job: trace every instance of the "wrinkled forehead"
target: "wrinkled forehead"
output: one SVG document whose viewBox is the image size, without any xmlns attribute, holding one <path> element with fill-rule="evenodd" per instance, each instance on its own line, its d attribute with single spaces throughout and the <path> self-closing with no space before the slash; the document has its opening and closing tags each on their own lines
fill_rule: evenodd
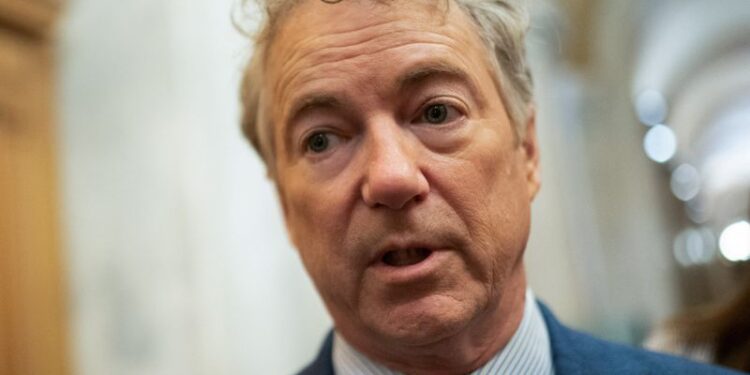
<svg viewBox="0 0 750 375">
<path fill-rule="evenodd" d="M 483 44 L 470 17 L 464 13 L 457 4 L 449 0 L 343 0 L 333 3 L 320 0 L 301 0 L 280 19 L 269 47 L 266 63 L 266 84 L 263 90 L 277 100 L 290 81 L 299 80 L 311 65 L 327 64 L 337 60 L 366 56 L 409 43 L 438 44 L 461 46 L 475 46 L 484 54 Z M 459 55 L 469 52 L 460 50 L 454 52 Z"/>
<path fill-rule="evenodd" d="M 399 32 L 410 31 L 421 32 L 450 33 L 457 25 L 466 29 L 470 28 L 470 21 L 451 0 L 343 0 L 333 3 L 320 0 L 300 0 L 279 19 L 268 53 L 269 61 L 286 61 L 290 56 L 310 53 L 316 49 L 333 46 L 344 47 L 376 39 L 397 38 Z M 270 63 L 269 71 L 279 67 Z M 461 30 L 459 34 L 469 31 Z"/>
<path fill-rule="evenodd" d="M 303 35 L 311 37 L 340 34 L 389 22 L 410 21 L 412 25 L 416 22 L 424 26 L 434 27 L 444 22 L 452 8 L 458 8 L 449 0 L 296 0 L 279 20 L 277 27 L 276 42 L 287 41 L 289 37 Z"/>
</svg>

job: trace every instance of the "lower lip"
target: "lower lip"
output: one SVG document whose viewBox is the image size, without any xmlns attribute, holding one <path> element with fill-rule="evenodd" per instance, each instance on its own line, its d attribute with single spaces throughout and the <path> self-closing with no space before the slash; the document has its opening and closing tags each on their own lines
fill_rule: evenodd
<svg viewBox="0 0 750 375">
<path fill-rule="evenodd" d="M 413 282 L 425 278 L 438 272 L 446 261 L 449 254 L 446 250 L 433 250 L 426 258 L 418 263 L 406 266 L 391 266 L 381 261 L 373 265 L 371 269 L 379 279 L 386 283 L 391 283 L 396 284 Z"/>
</svg>

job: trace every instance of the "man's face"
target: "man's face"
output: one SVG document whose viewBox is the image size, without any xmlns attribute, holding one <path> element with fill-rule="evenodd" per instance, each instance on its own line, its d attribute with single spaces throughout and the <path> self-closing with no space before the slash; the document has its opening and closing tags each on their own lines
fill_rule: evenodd
<svg viewBox="0 0 750 375">
<path fill-rule="evenodd" d="M 449 8 L 437 8 L 443 2 L 414 0 L 389 2 L 346 1 L 336 4 L 308 0 L 295 7 L 282 24 L 270 52 L 267 92 L 275 138 L 277 184 L 290 234 L 340 333 L 359 346 L 374 342 L 426 345 L 456 334 L 494 310 L 505 295 L 524 293 L 522 255 L 528 238 L 531 201 L 538 188 L 536 143 L 532 120 L 525 140 L 518 142 L 493 79 L 485 50 L 468 17 L 453 3 Z"/>
</svg>

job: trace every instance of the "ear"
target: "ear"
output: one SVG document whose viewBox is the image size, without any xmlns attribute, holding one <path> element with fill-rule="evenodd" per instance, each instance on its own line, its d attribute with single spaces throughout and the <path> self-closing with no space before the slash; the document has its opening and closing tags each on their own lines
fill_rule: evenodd
<svg viewBox="0 0 750 375">
<path fill-rule="evenodd" d="M 530 104 L 527 111 L 528 115 L 525 134 L 521 146 L 523 154 L 525 158 L 525 168 L 528 191 L 530 201 L 533 201 L 540 188 L 541 182 L 539 161 L 540 159 L 539 145 L 536 130 L 536 110 L 534 106 Z"/>
</svg>

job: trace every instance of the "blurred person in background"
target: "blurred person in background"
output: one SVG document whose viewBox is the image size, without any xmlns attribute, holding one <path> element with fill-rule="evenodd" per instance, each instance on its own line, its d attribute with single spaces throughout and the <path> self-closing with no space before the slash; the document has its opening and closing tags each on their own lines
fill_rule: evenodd
<svg viewBox="0 0 750 375">
<path fill-rule="evenodd" d="M 740 291 L 729 301 L 697 309 L 684 313 L 673 318 L 660 327 L 647 339 L 645 346 L 650 349 L 688 357 L 694 360 L 709 363 L 714 363 L 748 372 L 750 372 L 750 277 L 744 276 L 744 283 L 740 285 Z"/>
<path fill-rule="evenodd" d="M 266 14 L 243 85 L 243 130 L 264 161 L 270 178 L 275 182 L 289 234 L 336 325 L 315 360 L 302 374 L 464 374 L 469 373 L 606 374 L 723 374 L 731 371 L 602 341 L 563 326 L 527 287 L 523 257 L 530 228 L 530 205 L 540 187 L 539 156 L 530 74 L 525 60 L 524 39 L 528 21 L 525 9 L 515 1 L 444 1 L 292 0 L 259 2 Z"/>
</svg>

